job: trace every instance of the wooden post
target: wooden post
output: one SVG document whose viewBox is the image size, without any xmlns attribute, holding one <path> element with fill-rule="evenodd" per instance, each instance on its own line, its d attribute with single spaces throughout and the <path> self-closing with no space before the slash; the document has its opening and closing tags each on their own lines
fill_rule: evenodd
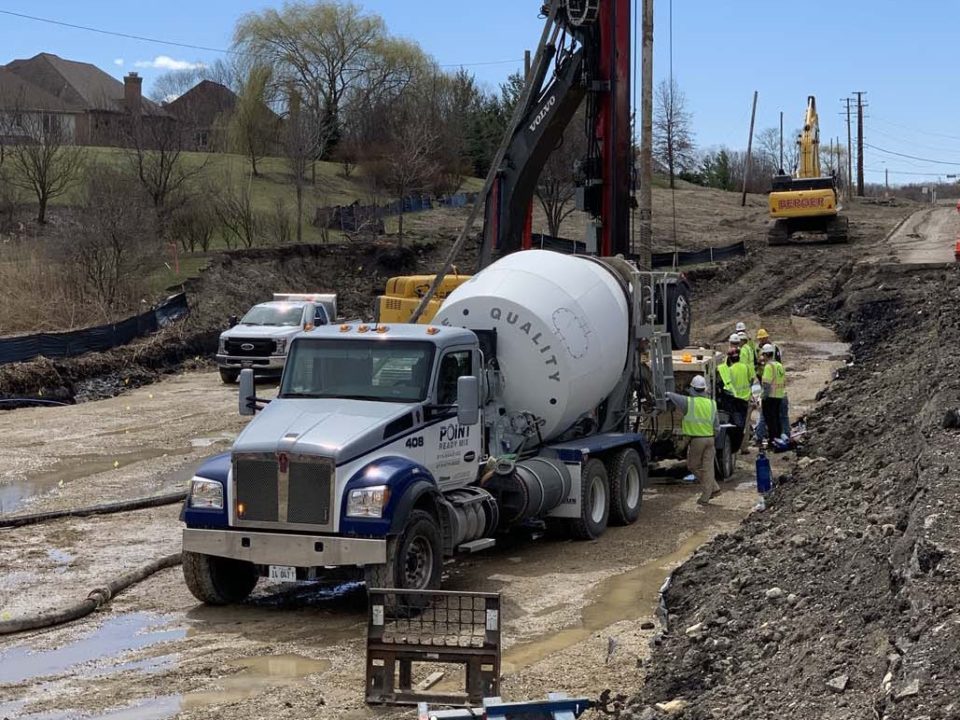
<svg viewBox="0 0 960 720">
<path fill-rule="evenodd" d="M 781 174 L 785 173 L 783 162 L 783 147 L 784 149 L 783 140 L 783 111 L 780 111 L 780 140 L 779 165 L 778 169 Z"/>
<path fill-rule="evenodd" d="M 653 75 L 653 0 L 642 0 L 641 43 L 641 116 L 639 210 L 639 231 L 638 266 L 642 269 L 652 269 L 652 145 Z"/>
<path fill-rule="evenodd" d="M 749 135 L 746 161 L 744 173 L 743 189 L 742 193 L 741 206 L 745 207 L 746 202 L 747 188 L 750 176 L 751 161 L 752 153 L 752 143 L 754 131 L 755 117 L 758 95 L 758 91 L 754 91 Z"/>
</svg>

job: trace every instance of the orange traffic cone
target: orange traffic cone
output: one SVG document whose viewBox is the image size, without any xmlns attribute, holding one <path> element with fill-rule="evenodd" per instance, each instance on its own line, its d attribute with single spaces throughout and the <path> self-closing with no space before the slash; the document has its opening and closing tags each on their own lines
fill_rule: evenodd
<svg viewBox="0 0 960 720">
<path fill-rule="evenodd" d="M 955 260 L 960 263 L 960 237 L 958 237 L 958 238 L 955 245 Z"/>
</svg>

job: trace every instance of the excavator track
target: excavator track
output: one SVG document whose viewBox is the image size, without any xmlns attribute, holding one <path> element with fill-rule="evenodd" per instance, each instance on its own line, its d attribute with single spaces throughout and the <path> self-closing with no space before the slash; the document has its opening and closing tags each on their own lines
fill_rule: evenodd
<svg viewBox="0 0 960 720">
<path fill-rule="evenodd" d="M 849 242 L 849 218 L 842 216 L 834 216 L 829 218 L 776 219 L 769 227 L 767 237 L 768 245 L 773 246 L 792 245 L 843 244 Z"/>
</svg>

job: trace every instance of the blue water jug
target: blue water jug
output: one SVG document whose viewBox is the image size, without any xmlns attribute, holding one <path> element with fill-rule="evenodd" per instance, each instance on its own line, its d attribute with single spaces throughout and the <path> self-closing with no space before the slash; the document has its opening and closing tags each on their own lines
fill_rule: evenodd
<svg viewBox="0 0 960 720">
<path fill-rule="evenodd" d="M 765 454 L 760 450 L 756 460 L 756 480 L 758 493 L 762 495 L 768 493 L 772 490 L 772 476 L 770 463 Z"/>
</svg>

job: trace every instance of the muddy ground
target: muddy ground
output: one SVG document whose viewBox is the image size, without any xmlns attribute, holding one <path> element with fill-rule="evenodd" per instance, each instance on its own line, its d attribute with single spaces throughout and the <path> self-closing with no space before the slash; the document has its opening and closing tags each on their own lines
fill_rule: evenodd
<svg viewBox="0 0 960 720">
<path fill-rule="evenodd" d="M 802 509 L 786 493 L 803 491 L 845 458 L 858 462 L 854 439 L 872 448 L 864 475 L 894 467 L 894 433 L 880 421 L 892 408 L 860 408 L 856 372 L 876 379 L 883 355 L 872 356 L 876 367 L 858 365 L 813 409 L 834 371 L 844 365 L 847 349 L 817 316 L 852 341 L 860 364 L 869 345 L 885 338 L 885 280 L 859 272 L 857 263 L 883 252 L 881 241 L 909 211 L 902 207 L 853 207 L 855 234 L 850 246 L 767 250 L 762 243 L 762 208 L 713 207 L 703 198 L 698 246 L 746 237 L 751 254 L 735 264 L 693 271 L 699 341 L 721 342 L 736 319 L 767 328 L 785 351 L 795 416 L 812 409 L 810 449 L 798 469 L 791 454 L 774 457 L 775 474 L 798 479 L 778 490 L 769 512 L 753 515 L 752 456 L 741 459 L 741 468 L 715 508 L 700 509 L 694 504 L 695 489 L 659 478 L 648 487 L 639 524 L 585 544 L 518 538 L 485 555 L 448 565 L 447 588 L 501 591 L 505 601 L 504 697 L 522 700 L 558 690 L 595 697 L 605 688 L 631 695 L 648 682 L 630 712 L 650 715 L 656 702 L 682 700 L 688 717 L 777 716 L 801 706 L 805 717 L 817 717 L 822 705 L 803 706 L 810 693 L 769 693 L 770 684 L 796 688 L 807 666 L 823 673 L 818 633 L 833 639 L 827 610 L 809 616 L 789 603 L 829 604 L 845 611 L 857 605 L 861 588 L 839 572 L 843 563 L 821 564 L 820 534 L 793 542 L 797 527 L 817 527 L 821 517 L 834 517 L 847 542 L 856 537 L 854 517 L 868 518 L 852 474 L 859 466 L 841 471 Z M 106 611 L 64 628 L 0 640 L 0 717 L 66 718 L 81 717 L 370 717 L 382 714 L 362 704 L 364 597 L 357 586 L 292 588 L 262 585 L 251 603 L 227 610 L 198 607 L 175 570 L 166 570 L 116 599 Z M 183 485 L 197 459 L 227 445 L 242 423 L 235 415 L 235 390 L 218 385 L 212 373 L 187 372 L 104 401 L 70 407 L 17 410 L 0 416 L 0 455 L 11 472 L 2 476 L 7 514 L 159 492 Z M 0 532 L 0 619 L 84 596 L 102 577 L 178 549 L 177 507 L 66 521 Z M 653 620 L 657 589 L 667 574 L 717 534 L 677 575 L 668 597 L 671 623 L 665 629 Z M 899 524 L 899 497 L 878 499 L 872 526 L 890 543 Z M 794 638 L 800 650 L 771 677 L 767 672 L 769 635 L 785 652 Z M 770 635 L 762 622 L 799 622 L 807 635 Z M 713 602 L 719 597 L 736 617 L 716 646 L 713 630 L 728 624 Z M 860 552 L 858 583 L 884 577 Z M 863 645 L 850 630 L 844 650 L 853 666 Z M 221 274 L 221 282 L 259 271 L 242 263 Z M 784 594 L 767 599 L 765 573 L 774 574 Z M 707 617 L 703 645 L 683 632 Z M 859 313 L 867 315 L 874 334 L 857 333 Z M 911 321 L 913 298 L 905 298 L 898 318 Z M 314 263 L 303 257 L 295 267 L 306 274 Z M 935 518 L 924 531 L 943 532 Z M 851 689 L 864 682 L 851 670 Z M 805 565 L 790 564 L 802 550 Z"/>
</svg>

